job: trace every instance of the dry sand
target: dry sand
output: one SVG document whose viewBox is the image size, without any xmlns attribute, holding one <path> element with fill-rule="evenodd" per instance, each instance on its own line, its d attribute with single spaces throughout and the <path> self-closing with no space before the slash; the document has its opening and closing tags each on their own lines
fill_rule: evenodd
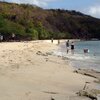
<svg viewBox="0 0 100 100">
<path fill-rule="evenodd" d="M 51 100 L 51 97 L 55 98 L 55 100 L 70 100 L 68 99 L 70 96 L 74 96 L 76 95 L 75 93 L 82 89 L 86 81 L 93 82 L 94 79 L 89 77 L 73 73 L 73 69 L 69 64 L 67 60 L 63 60 L 62 57 L 58 57 L 53 55 L 46 55 L 46 52 L 52 52 L 57 49 L 57 45 L 55 44 L 50 43 L 42 41 L 32 42 L 18 42 L 0 43 L 0 100 Z M 42 51 L 40 52 L 37 51 Z"/>
</svg>

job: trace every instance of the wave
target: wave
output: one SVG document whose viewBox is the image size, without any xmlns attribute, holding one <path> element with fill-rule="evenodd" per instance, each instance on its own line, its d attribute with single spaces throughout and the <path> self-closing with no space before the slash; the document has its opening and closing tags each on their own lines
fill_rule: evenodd
<svg viewBox="0 0 100 100">
<path fill-rule="evenodd" d="M 66 52 L 56 51 L 55 50 L 54 54 L 60 56 L 67 57 L 69 59 L 72 66 L 78 68 L 89 68 L 97 70 L 100 70 L 100 58 L 99 58 L 95 56 L 88 55 L 80 54 L 70 54 L 72 53 L 67 54 Z"/>
</svg>

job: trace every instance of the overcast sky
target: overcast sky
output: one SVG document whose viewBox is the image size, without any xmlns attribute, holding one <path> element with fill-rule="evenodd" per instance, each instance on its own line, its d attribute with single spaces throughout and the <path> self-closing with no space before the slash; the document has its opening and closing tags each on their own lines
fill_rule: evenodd
<svg viewBox="0 0 100 100">
<path fill-rule="evenodd" d="M 58 8 L 72 10 L 76 10 L 84 13 L 95 17 L 100 18 L 100 0 L 2 0 L 5 1 L 19 3 L 23 3 L 34 4 L 41 7 L 46 8 Z"/>
</svg>

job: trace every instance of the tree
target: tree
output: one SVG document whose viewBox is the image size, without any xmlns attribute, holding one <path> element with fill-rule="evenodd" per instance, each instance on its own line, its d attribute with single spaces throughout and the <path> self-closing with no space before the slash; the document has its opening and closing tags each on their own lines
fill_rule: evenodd
<svg viewBox="0 0 100 100">
<path fill-rule="evenodd" d="M 38 39 L 38 31 L 34 28 L 28 28 L 26 31 L 26 32 L 33 40 Z"/>
</svg>

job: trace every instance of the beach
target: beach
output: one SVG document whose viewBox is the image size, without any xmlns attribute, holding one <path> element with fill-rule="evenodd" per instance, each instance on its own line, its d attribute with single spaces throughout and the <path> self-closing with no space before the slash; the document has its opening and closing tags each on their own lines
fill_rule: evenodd
<svg viewBox="0 0 100 100">
<path fill-rule="evenodd" d="M 89 87 L 91 87 L 91 89 L 95 87 L 94 84 L 92 84 L 94 80 L 96 80 L 97 79 L 87 76 L 86 76 L 72 72 L 74 71 L 74 69 L 70 64 L 68 60 L 63 58 L 62 56 L 53 55 L 53 52 L 58 49 L 58 47 L 57 42 L 53 43 L 46 41 L 29 41 L 27 42 L 8 42 L 0 43 L 0 48 L 1 46 L 0 53 L 0 100 L 51 100 L 51 98 L 54 98 L 56 100 L 74 100 L 72 99 L 68 99 L 71 97 L 76 96 L 76 92 L 83 89 L 85 82 L 90 82 Z M 88 99 L 82 99 L 85 100 L 90 100 Z M 81 99 L 76 99 L 79 100 Z"/>
</svg>

